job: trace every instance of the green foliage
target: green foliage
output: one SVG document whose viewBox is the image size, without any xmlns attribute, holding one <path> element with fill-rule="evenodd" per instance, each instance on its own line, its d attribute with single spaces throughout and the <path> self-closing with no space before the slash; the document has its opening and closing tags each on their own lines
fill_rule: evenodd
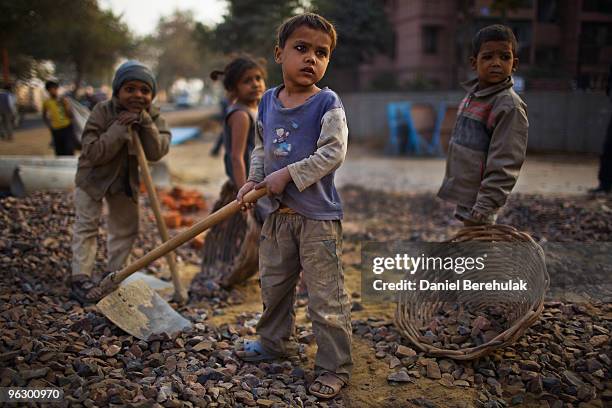
<svg viewBox="0 0 612 408">
<path fill-rule="evenodd" d="M 214 49 L 214 33 L 213 29 L 195 20 L 192 12 L 176 10 L 172 15 L 160 19 L 156 28 L 155 33 L 140 40 L 136 48 L 136 54 L 138 59 L 149 65 L 154 69 L 160 88 L 168 90 L 177 78 L 197 78 L 206 79 L 212 69 L 222 66 L 223 57 Z"/>
<path fill-rule="evenodd" d="M 320 14 L 333 23 L 338 33 L 338 45 L 333 54 L 332 65 L 340 67 L 351 67 L 370 60 L 374 55 L 383 54 L 391 55 L 393 51 L 393 31 L 385 13 L 383 1 L 379 0 L 313 0 L 312 5 L 314 11 Z"/>
<path fill-rule="evenodd" d="M 276 40 L 276 32 L 279 25 L 287 18 L 293 15 L 300 6 L 300 0 L 228 0 L 228 13 L 224 16 L 224 20 L 215 28 L 215 41 L 218 48 L 225 53 L 246 52 L 256 56 L 267 56 L 272 54 Z"/>
<path fill-rule="evenodd" d="M 339 44 L 332 56 L 329 79 L 326 75 L 326 84 L 333 76 L 333 66 L 339 69 L 353 68 L 377 54 L 391 54 L 393 47 L 393 33 L 385 13 L 381 0 L 264 0 L 229 0 L 227 15 L 214 31 L 213 39 L 215 47 L 220 51 L 227 54 L 245 52 L 257 57 L 262 56 L 268 60 L 268 68 L 271 85 L 281 80 L 280 72 L 273 60 L 273 50 L 276 43 L 276 32 L 279 25 L 287 18 L 303 10 L 311 10 L 320 14 L 334 23 L 339 35 Z"/>
<path fill-rule="evenodd" d="M 192 13 L 177 10 L 172 15 L 159 20 L 154 36 L 148 38 L 149 43 L 157 52 L 157 59 L 155 64 L 157 79 L 161 88 L 168 88 L 179 77 L 191 78 L 196 77 L 203 77 L 200 65 L 200 54 L 199 45 L 194 35 L 196 24 Z"/>
<path fill-rule="evenodd" d="M 530 2 L 529 0 L 493 0 L 490 8 L 494 11 L 499 12 L 502 18 L 502 21 L 505 25 L 507 22 L 507 14 L 510 12 L 515 11 L 523 7 L 528 7 Z"/>
<path fill-rule="evenodd" d="M 67 23 L 66 19 L 55 20 L 51 26 L 54 31 L 52 37 L 57 39 L 50 48 L 53 58 L 65 62 L 72 63 L 76 72 L 75 83 L 77 87 L 83 75 L 96 76 L 102 75 L 113 68 L 118 58 L 122 55 L 128 54 L 131 49 L 131 37 L 126 25 L 119 20 L 111 11 L 104 11 L 99 9 L 95 0 L 81 1 L 72 4 L 71 14 L 71 21 L 78 21 L 78 23 Z"/>
<path fill-rule="evenodd" d="M 47 54 L 43 45 L 46 40 L 45 32 L 41 28 L 52 15 L 54 19 L 60 16 L 55 7 L 51 7 L 51 1 L 0 1 L 0 47 L 8 52 L 9 58 L 9 70 L 15 77 L 27 79 L 31 77 L 36 59 L 46 58 Z"/>
<path fill-rule="evenodd" d="M 41 49 L 37 46 L 37 42 L 44 39 L 44 32 L 41 28 L 49 17 L 55 18 L 60 16 L 55 6 L 54 8 L 51 1 L 35 1 L 31 0 L 17 1 L 7 1 L 5 0 L 0 2 L 0 46 L 10 51 L 14 51 L 21 48 L 31 51 Z M 60 6 L 62 1 L 59 0 Z"/>
<path fill-rule="evenodd" d="M 75 86 L 79 85 L 84 76 L 99 76 L 111 69 L 119 56 L 128 53 L 131 49 L 131 36 L 127 27 L 119 18 L 110 11 L 101 10 L 96 0 L 22 0 L 0 2 L 0 30 L 1 46 L 6 47 L 12 60 L 18 63 L 12 65 L 18 75 L 27 75 L 31 68 L 25 68 L 19 61 L 51 60 L 63 66 L 70 66 L 75 73 Z"/>
<path fill-rule="evenodd" d="M 268 81 L 270 85 L 274 85 L 282 80 L 280 70 L 275 63 L 273 58 L 276 39 L 277 28 L 283 21 L 303 9 L 303 0 L 228 0 L 228 11 L 223 20 L 215 29 L 213 35 L 214 47 L 221 52 L 227 54 L 247 53 L 255 57 L 264 57 L 268 62 Z"/>
<path fill-rule="evenodd" d="M 194 34 L 198 47 L 199 56 L 204 78 L 208 78 L 210 73 L 211 72 L 216 69 L 222 69 L 228 61 L 227 55 L 225 55 L 219 51 L 215 44 L 215 29 L 207 26 L 201 23 L 196 23 Z"/>
<path fill-rule="evenodd" d="M 322 83 L 340 91 L 353 91 L 357 83 L 357 71 L 359 64 L 370 61 L 375 55 L 392 55 L 395 46 L 393 29 L 387 18 L 383 1 L 379 0 L 313 0 L 311 4 L 313 11 L 320 14 L 333 23 L 338 34 L 338 44 L 332 55 L 328 71 Z M 378 88 L 392 87 L 391 83 L 386 83 L 381 77 L 374 86 Z"/>
</svg>

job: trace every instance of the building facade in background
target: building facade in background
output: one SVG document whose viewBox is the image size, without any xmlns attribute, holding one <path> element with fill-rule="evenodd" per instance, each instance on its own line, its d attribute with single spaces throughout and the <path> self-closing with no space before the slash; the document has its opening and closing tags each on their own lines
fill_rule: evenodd
<svg viewBox="0 0 612 408">
<path fill-rule="evenodd" d="M 521 6 L 516 9 L 495 9 L 495 0 L 384 0 L 384 6 L 395 33 L 394 52 L 392 56 L 378 56 L 371 63 L 361 65 L 358 70 L 359 86 L 361 90 L 380 90 L 403 89 L 409 90 L 450 89 L 456 88 L 459 82 L 470 78 L 469 62 L 471 38 L 477 30 L 489 24 L 502 23 L 509 25 L 514 31 L 518 39 L 520 64 L 518 75 L 524 78 L 528 90 L 604 89 L 612 57 L 612 0 L 532 0 L 514 1 Z M 510 1 L 500 1 L 496 3 L 513 3 Z"/>
</svg>

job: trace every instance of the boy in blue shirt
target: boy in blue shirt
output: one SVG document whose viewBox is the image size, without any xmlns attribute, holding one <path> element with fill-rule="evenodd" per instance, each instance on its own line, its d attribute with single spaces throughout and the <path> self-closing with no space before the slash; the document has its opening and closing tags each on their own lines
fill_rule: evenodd
<svg viewBox="0 0 612 408">
<path fill-rule="evenodd" d="M 301 269 L 308 289 L 309 310 L 318 347 L 315 364 L 318 376 L 308 389 L 313 395 L 323 398 L 334 398 L 348 382 L 352 368 L 350 303 L 344 285 L 341 257 L 342 239 L 342 205 L 334 183 L 334 173 L 344 160 L 347 148 L 348 132 L 343 106 L 337 94 L 327 88 L 321 89 L 315 85 L 324 75 L 337 39 L 334 26 L 318 14 L 306 13 L 289 18 L 279 28 L 274 60 L 282 66 L 283 84 L 266 92 L 259 106 L 255 146 L 252 155 L 248 180 L 238 193 L 239 202 L 249 190 L 267 187 L 272 203 L 272 211 L 262 227 L 260 250 L 260 277 L 264 310 L 257 327 L 259 341 L 246 341 L 244 349 L 236 353 L 245 361 L 261 361 L 294 354 L 298 345 L 291 340 L 295 321 L 295 289 Z"/>
</svg>

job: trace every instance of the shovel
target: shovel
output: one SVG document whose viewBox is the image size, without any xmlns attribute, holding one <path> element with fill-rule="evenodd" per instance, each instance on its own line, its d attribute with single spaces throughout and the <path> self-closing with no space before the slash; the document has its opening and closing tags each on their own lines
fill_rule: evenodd
<svg viewBox="0 0 612 408">
<path fill-rule="evenodd" d="M 141 143 L 137 133 L 130 127 L 131 138 L 137 154 L 139 166 L 141 170 L 142 176 L 155 217 L 158 229 L 160 233 L 162 242 L 168 241 L 169 237 L 167 227 L 163 218 L 157 194 L 155 189 L 146 157 Z M 173 300 L 181 305 L 187 303 L 188 299 L 188 295 L 186 290 L 180 280 L 176 263 L 175 253 L 171 252 L 166 255 L 167 262 L 171 272 L 174 288 Z"/>
<path fill-rule="evenodd" d="M 101 281 L 100 286 L 106 296 L 97 303 L 98 309 L 114 323 L 128 333 L 142 340 L 146 340 L 153 334 L 167 333 L 169 335 L 186 329 L 191 326 L 190 322 L 177 313 L 174 309 L 155 292 L 140 280 L 126 285 L 119 286 L 122 281 L 137 271 L 170 252 L 215 225 L 227 219 L 240 210 L 241 205 L 237 201 L 233 201 L 195 224 L 191 227 L 166 241 L 133 263 L 118 271 L 111 272 Z M 244 196 L 243 203 L 253 203 L 266 194 L 267 190 L 263 189 L 253 190 Z"/>
</svg>

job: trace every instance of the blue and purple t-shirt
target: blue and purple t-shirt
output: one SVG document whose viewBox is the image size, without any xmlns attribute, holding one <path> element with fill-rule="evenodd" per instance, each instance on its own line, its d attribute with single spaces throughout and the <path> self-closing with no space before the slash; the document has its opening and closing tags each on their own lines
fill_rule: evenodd
<svg viewBox="0 0 612 408">
<path fill-rule="evenodd" d="M 342 219 L 343 213 L 341 200 L 334 184 L 334 174 L 345 158 L 348 138 L 348 131 L 344 109 L 341 101 L 336 93 L 326 87 L 296 108 L 285 108 L 279 100 L 278 95 L 283 85 L 266 91 L 260 103 L 256 131 L 256 144 L 251 160 L 249 180 L 260 181 L 267 175 L 287 166 L 293 180 L 287 186 L 284 192 L 274 200 L 272 210 L 276 210 L 281 203 L 308 218 L 320 220 L 331 220 Z"/>
</svg>

